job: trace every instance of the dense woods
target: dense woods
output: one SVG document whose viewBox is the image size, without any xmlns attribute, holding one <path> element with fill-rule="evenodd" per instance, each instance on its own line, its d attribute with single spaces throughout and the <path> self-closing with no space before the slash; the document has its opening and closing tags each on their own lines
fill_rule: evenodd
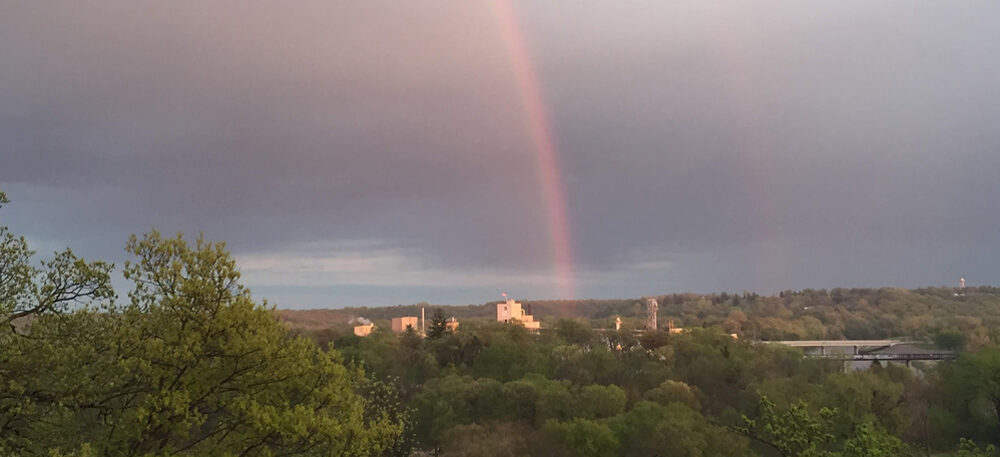
<svg viewBox="0 0 1000 457">
<path fill-rule="evenodd" d="M 255 303 L 239 281 L 239 269 L 222 244 L 150 233 L 130 239 L 125 248 L 132 258 L 121 270 L 133 286 L 122 298 L 111 287 L 112 264 L 83 261 L 67 249 L 39 262 L 24 238 L 0 229 L 0 455 L 49 456 L 287 455 L 358 456 L 442 455 L 447 456 L 888 456 L 925 455 L 996 456 L 1000 433 L 1000 334 L 1000 291 L 990 288 L 804 290 L 765 297 L 754 294 L 661 295 L 660 317 L 688 330 L 637 332 L 645 309 L 638 300 L 530 303 L 545 327 L 539 332 L 491 321 L 492 305 L 431 309 L 431 331 L 394 333 L 380 319 L 413 313 L 417 307 L 337 311 L 340 317 L 363 312 L 378 324 L 371 336 L 359 337 L 343 322 L 296 329 L 282 323 L 268 303 Z M 800 350 L 758 342 L 771 339 L 904 337 L 930 341 L 961 352 L 955 362 L 875 365 L 864 371 L 844 372 L 842 362 L 805 358 Z M 443 325 L 451 314 L 463 320 L 457 332 Z M 623 329 L 614 331 L 614 317 L 623 317 Z"/>
<path fill-rule="evenodd" d="M 560 319 L 536 335 L 516 325 L 472 321 L 455 333 L 445 333 L 436 338 L 422 338 L 413 332 L 397 335 L 382 329 L 367 337 L 339 335 L 328 342 L 350 363 L 364 366 L 369 375 L 394 384 L 411 415 L 406 429 L 416 448 L 448 456 L 497 455 L 544 455 L 701 456 L 758 455 L 811 456 L 918 455 L 954 451 L 964 438 L 967 455 L 993 455 L 987 445 L 1000 437 L 995 386 L 1000 380 L 1000 351 L 991 345 L 962 355 L 956 363 L 916 364 L 914 370 L 900 364 L 876 365 L 866 371 L 844 372 L 841 362 L 803 358 L 800 350 L 733 339 L 719 327 L 699 328 L 675 335 L 667 332 L 595 331 L 588 323 L 572 319 Z"/>
</svg>

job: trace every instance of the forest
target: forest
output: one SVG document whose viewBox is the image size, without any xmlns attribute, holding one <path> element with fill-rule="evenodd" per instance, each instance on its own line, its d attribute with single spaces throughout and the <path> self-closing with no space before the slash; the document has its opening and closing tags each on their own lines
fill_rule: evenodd
<svg viewBox="0 0 1000 457">
<path fill-rule="evenodd" d="M 639 300 L 529 302 L 544 328 L 536 333 L 517 325 L 490 321 L 492 305 L 445 308 L 424 305 L 386 309 L 342 310 L 376 320 L 376 331 L 365 337 L 354 336 L 346 320 L 328 326 L 293 326 L 271 304 L 254 300 L 241 282 L 237 263 L 221 243 L 151 232 L 131 237 L 125 247 L 131 259 L 121 266 L 85 260 L 68 250 L 38 257 L 25 238 L 0 225 L 0 456 L 1000 456 L 1000 289 L 982 288 L 788 290 L 772 297 L 750 293 L 660 295 L 660 321 L 673 320 L 687 331 L 673 334 L 665 330 L 639 332 L 644 310 Z M 959 352 L 955 362 L 875 365 L 864 371 L 844 371 L 842 362 L 807 358 L 798 349 L 760 343 L 776 339 L 889 337 L 918 340 Z M 412 313 L 421 306 L 431 311 L 426 336 L 411 330 L 397 334 L 379 319 Z M 122 295 L 112 287 L 112 274 L 123 274 L 132 287 Z M 456 314 L 462 325 L 450 332 L 444 319 Z M 619 331 L 612 322 L 619 315 L 625 323 Z"/>
<path fill-rule="evenodd" d="M 1000 434 L 997 412 L 1000 405 L 1000 351 L 995 347 L 987 312 L 970 330 L 945 317 L 931 318 L 922 332 L 907 336 L 889 328 L 859 337 L 925 336 L 961 353 L 956 362 L 873 365 L 869 370 L 845 372 L 842 362 L 805 358 L 800 350 L 730 336 L 728 332 L 757 319 L 749 307 L 717 313 L 718 324 L 688 327 L 686 332 L 672 334 L 665 330 L 638 333 L 632 328 L 595 327 L 590 319 L 559 318 L 535 334 L 516 324 L 499 324 L 485 319 L 467 318 L 455 332 L 445 330 L 445 309 L 435 308 L 425 338 L 413 331 L 397 335 L 383 327 L 365 338 L 337 330 L 300 332 L 341 353 L 347 363 L 363 366 L 368 374 L 393 385 L 410 417 L 404 437 L 412 448 L 444 456 L 554 455 L 559 456 L 717 456 L 740 455 L 808 456 L 997 455 L 993 446 Z M 769 302 L 787 310 L 782 303 L 820 303 L 818 291 L 739 300 Z M 893 296 L 888 309 L 896 309 L 899 295 L 940 297 L 942 290 L 928 291 L 843 291 L 856 297 Z M 977 302 L 996 313 L 1000 300 L 991 289 L 979 289 L 957 298 Z M 795 327 L 794 317 L 766 317 L 774 326 Z M 866 315 L 888 315 L 877 300 L 866 307 Z M 711 304 L 712 296 L 694 299 Z"/>
</svg>

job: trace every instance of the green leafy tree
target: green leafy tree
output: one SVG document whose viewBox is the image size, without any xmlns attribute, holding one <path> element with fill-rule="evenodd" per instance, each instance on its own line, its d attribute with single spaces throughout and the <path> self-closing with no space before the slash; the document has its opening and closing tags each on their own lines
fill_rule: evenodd
<svg viewBox="0 0 1000 457">
<path fill-rule="evenodd" d="M 961 349 L 965 346 L 967 338 L 966 334 L 956 329 L 945 329 L 936 333 L 933 338 L 935 344 L 942 349 L 953 350 L 957 350 Z"/>
<path fill-rule="evenodd" d="M 955 406 L 959 407 L 961 415 L 967 419 L 967 426 L 985 436 L 1000 436 L 1000 347 L 986 347 L 978 352 L 964 354 L 946 371 L 945 383 Z"/>
<path fill-rule="evenodd" d="M 644 400 L 652 401 L 662 405 L 666 405 L 673 402 L 677 402 L 685 404 L 695 410 L 700 410 L 701 406 L 696 389 L 682 382 L 671 380 L 666 380 L 657 387 L 646 392 L 643 396 Z"/>
<path fill-rule="evenodd" d="M 52 260 L 42 261 L 37 267 L 32 261 L 35 252 L 31 250 L 25 238 L 14 234 L 5 226 L 0 226 L 0 327 L 0 337 L 19 323 L 49 313 L 64 311 L 68 306 L 111 301 L 115 296 L 110 281 L 110 272 L 114 265 L 103 262 L 87 262 L 77 257 L 69 249 L 56 253 Z M 5 194 L 0 193 L 0 205 L 9 202 Z"/>
<path fill-rule="evenodd" d="M 363 381 L 359 387 L 358 392 L 365 400 L 366 404 L 364 419 L 366 423 L 374 423 L 387 420 L 391 423 L 400 424 L 404 427 L 399 434 L 394 437 L 387 437 L 380 457 L 405 457 L 410 456 L 416 440 L 415 432 L 411 418 L 412 412 L 402 401 L 398 389 L 391 384 L 376 379 L 368 378 Z"/>
<path fill-rule="evenodd" d="M 541 422 L 548 419 L 553 419 L 561 421 L 565 421 L 575 417 L 577 410 L 577 405 L 574 393 L 570 391 L 568 382 L 548 379 L 540 375 L 533 374 L 525 377 L 525 380 L 533 384 L 539 394 L 537 409 L 537 419 Z"/>
<path fill-rule="evenodd" d="M 757 419 L 753 419 L 743 416 L 745 426 L 740 428 L 740 432 L 754 440 L 772 448 L 783 457 L 810 457 L 826 455 L 823 451 L 823 446 L 833 441 L 835 436 L 831 433 L 831 423 L 837 411 L 824 408 L 816 413 L 811 412 L 805 402 L 800 400 L 785 410 L 778 410 L 775 404 L 765 396 L 759 398 Z"/>
<path fill-rule="evenodd" d="M 611 419 L 609 425 L 620 443 L 622 455 L 640 457 L 645 456 L 652 457 L 666 455 L 688 457 L 725 457 L 747 455 L 748 451 L 746 440 L 730 431 L 709 422 L 707 418 L 682 403 L 672 403 L 666 406 L 646 401 L 640 401 L 630 410 Z"/>
<path fill-rule="evenodd" d="M 476 424 L 460 425 L 451 430 L 441 449 L 440 456 L 445 457 L 496 457 L 527 456 L 537 444 L 533 438 L 532 430 L 522 425 L 503 423 L 482 425 Z"/>
<path fill-rule="evenodd" d="M 472 395 L 472 386 L 476 381 L 470 377 L 462 376 L 453 373 L 432 379 L 425 384 L 423 390 L 413 398 L 414 417 L 416 434 L 418 442 L 426 448 L 436 448 L 440 446 L 454 427 L 472 422 L 472 414 L 469 410 L 469 399 Z"/>
<path fill-rule="evenodd" d="M 586 457 L 601 457 L 614 455 L 618 452 L 619 443 L 613 432 L 606 425 L 590 420 L 577 418 L 567 422 L 559 422 L 552 420 L 546 422 L 544 429 L 547 434 L 560 443 L 575 456 Z"/>
<path fill-rule="evenodd" d="M 59 359 L 49 358 L 45 351 L 32 352 L 27 348 L 36 344 L 36 335 L 27 336 L 29 329 L 42 321 L 50 320 L 52 315 L 65 312 L 71 305 L 84 306 L 105 304 L 115 297 L 109 274 L 113 265 L 103 262 L 87 262 L 77 257 L 68 249 L 55 254 L 53 259 L 33 264 L 34 253 L 24 237 L 15 235 L 5 226 L 0 226 L 0 455 L 21 453 L 23 445 L 31 442 L 20 435 L 26 430 L 30 430 L 39 410 L 60 400 L 49 393 L 51 387 L 31 382 L 58 367 Z M 9 203 L 6 194 L 0 191 L 0 206 Z M 65 344 L 72 344 L 73 335 L 69 334 Z"/>
<path fill-rule="evenodd" d="M 893 433 L 901 433 L 909 419 L 902 407 L 905 400 L 904 384 L 891 379 L 888 371 L 897 369 L 891 366 L 889 369 L 881 368 L 855 373 L 834 373 L 827 376 L 821 396 L 822 401 L 814 404 L 837 408 L 838 416 L 834 428 L 834 433 L 839 436 L 847 436 L 853 433 L 857 427 L 870 422 Z"/>
<path fill-rule="evenodd" d="M 619 387 L 614 385 L 604 386 L 595 384 L 581 388 L 577 395 L 579 405 L 577 411 L 577 416 L 593 419 L 598 419 L 611 417 L 624 412 L 626 406 L 627 398 L 625 391 Z"/>
<path fill-rule="evenodd" d="M 974 441 L 961 437 L 956 457 L 995 457 L 1000 456 L 1000 453 L 994 445 L 990 444 L 985 448 L 980 448 Z"/>
<path fill-rule="evenodd" d="M 61 316 L 43 316 L 30 328 L 30 338 L 18 338 L 10 363 L 9 384 L 16 384 L 22 396 L 31 399 L 10 431 L 0 437 L 0 448 L 20 455 L 81 454 L 85 448 L 98 455 L 137 456 L 193 455 L 377 455 L 391 448 L 402 432 L 402 419 L 379 409 L 356 392 L 363 388 L 361 371 L 345 368 L 335 351 L 325 352 L 305 338 L 292 337 L 267 306 L 252 302 L 249 291 L 239 284 L 239 271 L 224 245 L 197 240 L 192 247 L 182 237 L 164 238 L 155 231 L 141 238 L 131 237 L 126 250 L 137 258 L 125 266 L 125 276 L 135 284 L 129 305 L 98 310 L 83 309 Z"/>
<path fill-rule="evenodd" d="M 564 318 L 557 321 L 554 326 L 555 332 L 560 339 L 568 343 L 584 347 L 588 347 L 594 343 L 596 339 L 594 332 L 588 324 L 582 321 L 575 319 L 568 319 Z"/>
<path fill-rule="evenodd" d="M 871 423 L 863 423 L 857 427 L 855 435 L 846 441 L 841 457 L 898 457 L 907 455 L 907 446 L 897 437 Z"/>
</svg>

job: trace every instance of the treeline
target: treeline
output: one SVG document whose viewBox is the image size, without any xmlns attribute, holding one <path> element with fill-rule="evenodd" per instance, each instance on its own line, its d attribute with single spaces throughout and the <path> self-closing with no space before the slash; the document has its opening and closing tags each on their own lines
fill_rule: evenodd
<svg viewBox="0 0 1000 457">
<path fill-rule="evenodd" d="M 477 322 L 429 339 L 412 332 L 397 335 L 383 329 L 363 338 L 344 333 L 326 342 L 348 362 L 363 367 L 370 376 L 394 385 L 410 415 L 405 434 L 414 451 L 447 456 L 727 456 L 750 455 L 811 456 L 906 456 L 962 450 L 958 455 L 996 455 L 990 444 L 1000 439 L 1000 392 L 992 387 L 1000 383 L 1000 350 L 992 346 L 964 354 L 955 363 L 875 366 L 862 372 L 844 372 L 841 362 L 805 358 L 795 349 L 734 339 L 717 326 L 674 334 L 666 332 L 598 331 L 582 320 L 560 319 L 547 332 L 533 333 L 517 325 Z"/>
<path fill-rule="evenodd" d="M 662 326 L 671 319 L 677 327 L 690 328 L 721 327 L 726 333 L 737 333 L 741 338 L 756 340 L 851 339 L 908 338 L 923 341 L 934 341 L 947 348 L 975 349 L 1000 342 L 1000 287 L 970 287 L 965 289 L 949 288 L 929 288 L 910 290 L 894 288 L 785 291 L 773 296 L 763 296 L 753 293 L 728 294 L 672 294 L 653 297 L 660 301 L 658 319 Z M 495 316 L 495 301 L 483 305 L 436 307 L 427 303 L 381 308 L 350 308 L 331 310 L 281 311 L 282 318 L 296 327 L 314 330 L 331 329 L 342 332 L 349 328 L 347 322 L 354 317 L 364 317 L 375 321 L 377 325 L 387 326 L 392 317 L 420 315 L 420 309 L 443 309 L 446 314 L 462 320 L 492 320 Z M 613 328 L 615 317 L 621 317 L 628 328 L 643 328 L 646 316 L 645 301 L 638 299 L 616 299 L 612 300 L 525 300 L 525 304 L 538 319 L 551 322 L 560 318 L 578 318 L 596 328 Z"/>
<path fill-rule="evenodd" d="M 859 372 L 844 372 L 840 362 L 804 358 L 800 350 L 733 339 L 718 326 L 674 334 L 666 332 L 598 331 L 582 320 L 563 319 L 552 324 L 550 331 L 534 334 L 519 326 L 481 322 L 427 339 L 413 332 L 397 335 L 382 329 L 365 338 L 344 333 L 324 342 L 343 355 L 345 361 L 363 367 L 370 376 L 395 385 L 410 416 L 405 433 L 414 450 L 443 456 L 518 455 L 559 456 L 723 456 L 746 455 L 821 456 L 902 456 L 955 451 L 962 442 L 964 455 L 996 455 L 988 445 L 1000 439 L 1000 392 L 993 387 L 1000 382 L 1000 350 L 992 346 L 963 354 L 957 362 L 937 365 L 916 363 L 916 370 L 895 363 Z"/>
</svg>

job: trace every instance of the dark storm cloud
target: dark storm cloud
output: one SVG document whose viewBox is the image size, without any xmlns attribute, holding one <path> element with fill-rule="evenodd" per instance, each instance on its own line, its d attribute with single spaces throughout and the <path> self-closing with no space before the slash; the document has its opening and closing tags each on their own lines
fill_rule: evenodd
<svg viewBox="0 0 1000 457">
<path fill-rule="evenodd" d="M 44 12 L 26 6 L 4 41 L 6 98 L 3 108 L 6 165 L 3 180 L 75 190 L 109 186 L 121 190 L 134 203 L 113 222 L 128 218 L 132 232 L 153 225 L 206 231 L 256 249 L 299 238 L 364 236 L 400 238 L 452 233 L 470 244 L 491 226 L 514 234 L 525 231 L 502 217 L 489 218 L 491 212 L 526 213 L 536 219 L 531 158 L 527 153 L 500 45 L 483 27 L 489 10 L 452 5 L 452 14 L 441 15 L 422 8 L 390 9 L 406 18 L 384 14 L 389 5 L 341 10 L 318 4 L 290 12 L 259 4 L 234 16 L 229 9 L 192 3 L 168 10 L 138 9 L 124 1 L 95 11 L 61 5 Z M 508 182 L 523 188 L 506 196 L 503 191 Z M 466 216 L 449 220 L 442 217 L 453 210 Z M 537 235 L 523 232 L 527 244 Z"/>
<path fill-rule="evenodd" d="M 520 295 L 546 296 L 554 291 L 545 210 L 504 39 L 487 2 L 365 2 L 353 5 L 324 2 L 174 2 L 157 5 L 102 1 L 6 4 L 0 20 L 0 183 L 17 202 L 4 210 L 4 223 L 46 245 L 70 244 L 89 255 L 118 259 L 126 234 L 149 229 L 203 231 L 212 239 L 225 239 L 245 263 L 250 285 L 288 305 L 373 304 L 425 300 L 483 302 L 497 289 L 516 288 Z M 1000 274 L 1000 263 L 984 254 L 1000 246 L 996 205 L 1000 112 L 998 7 L 993 3 L 827 2 L 822 4 L 669 2 L 584 2 L 521 2 L 517 9 L 540 76 L 561 158 L 581 296 L 636 296 L 667 291 L 938 284 L 963 275 L 985 284 Z"/>
</svg>

